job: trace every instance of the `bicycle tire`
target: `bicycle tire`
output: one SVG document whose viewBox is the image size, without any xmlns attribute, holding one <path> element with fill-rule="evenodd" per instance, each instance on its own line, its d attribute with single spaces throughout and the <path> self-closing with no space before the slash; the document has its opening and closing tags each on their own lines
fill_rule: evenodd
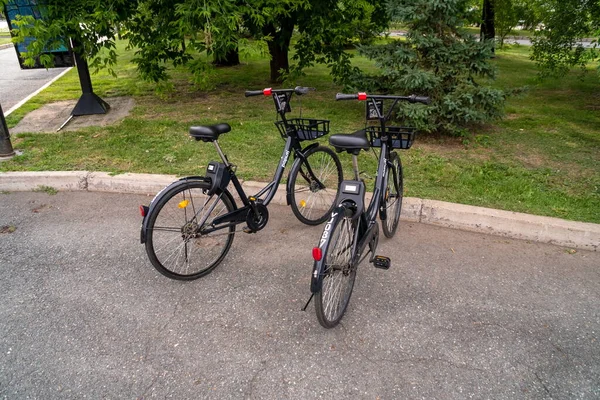
<svg viewBox="0 0 600 400">
<path fill-rule="evenodd" d="M 335 205 L 335 195 L 340 184 L 343 179 L 343 170 L 338 157 L 329 147 L 318 146 L 310 149 L 304 154 L 305 160 L 294 163 L 288 178 L 291 187 L 290 196 L 290 206 L 297 219 L 307 225 L 317 225 L 325 222 Z M 320 186 L 314 177 L 323 184 L 324 188 Z M 310 174 L 307 163 L 314 176 Z"/>
<path fill-rule="evenodd" d="M 401 161 L 399 156 L 395 151 L 390 154 L 387 170 L 387 180 L 386 191 L 381 195 L 383 196 L 381 206 L 385 208 L 385 213 L 380 213 L 380 219 L 382 219 L 382 228 L 384 235 L 388 238 L 393 237 L 397 229 L 402 208 L 403 194 L 403 171 Z"/>
<path fill-rule="evenodd" d="M 356 222 L 350 217 L 340 213 L 332 226 L 328 235 L 329 239 L 323 250 L 324 266 L 322 280 L 319 291 L 315 293 L 315 310 L 318 321 L 324 328 L 333 328 L 339 323 L 346 311 L 352 293 L 357 271 L 357 266 L 352 264 L 356 225 Z"/>
<path fill-rule="evenodd" d="M 235 226 L 219 230 L 207 235 L 198 235 L 198 219 L 202 218 L 214 203 L 217 202 L 204 226 L 209 225 L 211 220 L 235 209 L 233 199 L 228 191 L 221 191 L 207 197 L 206 192 L 210 187 L 209 183 L 198 180 L 187 182 L 170 190 L 162 196 L 149 216 L 146 246 L 148 256 L 153 266 L 162 274 L 172 279 L 179 280 L 192 280 L 197 279 L 213 271 L 221 262 L 229 250 L 235 234 Z"/>
</svg>

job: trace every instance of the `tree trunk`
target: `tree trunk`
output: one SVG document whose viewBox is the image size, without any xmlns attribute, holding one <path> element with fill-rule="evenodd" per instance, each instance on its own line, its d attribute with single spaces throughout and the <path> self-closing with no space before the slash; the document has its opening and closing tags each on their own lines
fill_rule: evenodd
<svg viewBox="0 0 600 400">
<path fill-rule="evenodd" d="M 281 70 L 289 73 L 288 49 L 282 47 L 273 41 L 269 42 L 269 52 L 271 57 L 270 64 L 270 81 L 274 83 L 280 83 L 282 80 Z"/>
<path fill-rule="evenodd" d="M 483 0 L 482 17 L 482 21 L 480 29 L 480 38 L 482 41 L 487 40 L 495 40 L 495 16 L 493 0 Z M 494 45 L 491 50 L 494 54 Z"/>
<path fill-rule="evenodd" d="M 281 69 L 285 72 L 289 72 L 289 63 L 288 56 L 290 43 L 294 27 L 294 20 L 291 18 L 286 18 L 282 20 L 281 25 L 278 30 L 272 23 L 263 28 L 263 33 L 272 37 L 268 44 L 269 52 L 271 57 L 270 64 L 270 81 L 274 83 L 280 83 L 282 79 Z"/>
<path fill-rule="evenodd" d="M 225 54 L 221 55 L 215 54 L 214 64 L 220 66 L 235 66 L 240 64 L 239 51 L 237 44 L 235 47 L 228 50 Z"/>
</svg>

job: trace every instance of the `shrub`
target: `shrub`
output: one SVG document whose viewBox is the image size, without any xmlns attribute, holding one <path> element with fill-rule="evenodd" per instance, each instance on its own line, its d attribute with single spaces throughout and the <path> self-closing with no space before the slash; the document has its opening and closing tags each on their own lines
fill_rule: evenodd
<svg viewBox="0 0 600 400">
<path fill-rule="evenodd" d="M 486 122 L 501 116 L 505 97 L 503 92 L 478 83 L 476 78 L 495 78 L 495 69 L 490 63 L 491 43 L 479 42 L 472 35 L 461 32 L 460 28 L 467 18 L 466 0 L 397 0 L 388 2 L 388 8 L 393 20 L 401 23 L 409 29 L 405 40 L 394 40 L 382 45 L 360 47 L 359 52 L 376 62 L 380 70 L 374 74 L 355 72 L 346 82 L 354 89 L 382 93 L 427 95 L 432 99 L 429 107 L 401 103 L 397 118 L 408 122 L 422 130 L 454 134 L 462 133 L 468 125 Z"/>
</svg>

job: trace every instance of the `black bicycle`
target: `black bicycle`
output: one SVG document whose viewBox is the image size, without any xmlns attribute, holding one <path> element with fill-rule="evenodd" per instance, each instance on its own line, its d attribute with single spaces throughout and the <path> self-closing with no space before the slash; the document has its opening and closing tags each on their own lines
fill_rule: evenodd
<svg viewBox="0 0 600 400">
<path fill-rule="evenodd" d="M 268 89 L 244 92 L 246 97 L 259 95 L 272 96 L 277 112 L 276 125 L 285 143 L 273 180 L 255 195 L 247 197 L 236 175 L 236 168 L 223 153 L 218 143 L 219 136 L 232 130 L 229 124 L 223 123 L 214 125 L 190 127 L 190 135 L 197 140 L 213 143 L 222 161 L 208 163 L 205 176 L 188 176 L 174 182 L 158 193 L 148 206 L 140 206 L 142 217 L 141 240 L 154 267 L 165 276 L 179 280 L 193 280 L 210 273 L 223 260 L 230 248 L 238 225 L 245 224 L 243 232 L 254 233 L 266 227 L 269 216 L 267 206 L 274 197 L 291 153 L 295 159 L 289 174 L 287 184 L 287 201 L 297 218 L 305 224 L 314 225 L 324 222 L 333 209 L 336 190 L 343 178 L 341 163 L 336 155 L 330 148 L 314 143 L 302 149 L 301 141 L 316 139 L 329 133 L 329 120 L 299 118 L 286 118 L 286 113 L 291 111 L 290 101 L 293 94 L 302 95 L 308 93 L 310 88 L 297 87 L 293 89 Z M 231 182 L 243 204 L 239 209 L 227 187 Z"/>
<path fill-rule="evenodd" d="M 403 195 L 403 172 L 400 157 L 394 149 L 407 149 L 411 147 L 415 136 L 415 128 L 385 126 L 399 101 L 417 102 L 427 104 L 430 98 L 418 96 L 398 96 L 360 94 L 336 94 L 336 100 L 346 100 L 355 99 L 367 101 L 367 120 L 378 120 L 378 126 L 369 126 L 351 134 L 332 135 L 328 142 L 339 152 L 345 151 L 352 154 L 354 176 L 354 180 L 344 180 L 339 187 L 335 208 L 332 212 L 323 230 L 318 246 L 313 248 L 314 264 L 311 281 L 311 297 L 304 308 L 308 306 L 312 297 L 316 295 L 315 306 L 317 318 L 323 327 L 332 328 L 339 323 L 345 312 L 352 293 L 358 266 L 370 253 L 370 260 L 376 268 L 389 269 L 390 259 L 383 256 L 375 255 L 379 236 L 379 226 L 376 220 L 378 213 L 382 222 L 383 232 L 386 237 L 392 237 L 396 232 L 401 211 Z M 359 177 L 357 157 L 361 150 L 368 150 L 372 148 L 380 148 L 377 173 L 372 198 L 365 212 L 365 184 Z M 384 117 L 384 101 L 393 101 Z"/>
</svg>

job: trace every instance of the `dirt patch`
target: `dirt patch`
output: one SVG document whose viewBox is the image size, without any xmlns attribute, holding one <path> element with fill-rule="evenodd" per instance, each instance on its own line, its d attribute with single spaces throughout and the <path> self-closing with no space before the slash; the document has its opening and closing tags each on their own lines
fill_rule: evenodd
<svg viewBox="0 0 600 400">
<path fill-rule="evenodd" d="M 47 104 L 36 110 L 29 113 L 14 127 L 10 130 L 12 134 L 23 133 L 56 133 L 59 128 L 69 119 L 71 113 L 77 102 L 75 99 L 70 101 L 63 101 Z M 88 115 L 73 117 L 66 126 L 62 128 L 62 131 L 76 131 L 82 128 L 93 126 L 105 126 L 114 124 L 127 117 L 135 104 L 133 98 L 127 97 L 116 97 L 103 99 L 111 106 L 106 114 Z"/>
<path fill-rule="evenodd" d="M 550 163 L 547 158 L 535 153 L 529 153 L 527 154 L 516 154 L 516 159 L 520 161 L 525 168 L 531 169 L 538 168 L 549 167 Z"/>
</svg>

